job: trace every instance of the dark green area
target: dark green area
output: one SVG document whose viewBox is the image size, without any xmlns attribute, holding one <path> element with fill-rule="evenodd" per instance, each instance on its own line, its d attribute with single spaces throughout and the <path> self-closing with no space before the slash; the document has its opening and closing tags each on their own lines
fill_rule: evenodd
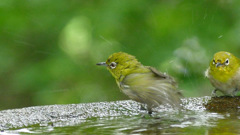
<svg viewBox="0 0 240 135">
<path fill-rule="evenodd" d="M 109 55 L 115 52 L 122 51 L 135 55 L 144 65 L 149 65 L 155 67 L 161 71 L 167 72 L 173 76 L 178 80 L 180 88 L 186 97 L 210 95 L 213 88 L 204 76 L 204 72 L 208 66 L 209 61 L 215 52 L 222 50 L 231 52 L 240 58 L 240 40 L 239 36 L 240 30 L 240 14 L 239 1 L 215 0 L 202 1 L 180 0 L 162 0 L 158 1 L 152 0 L 145 1 L 141 0 L 122 1 L 110 0 L 106 1 L 78 0 L 2 0 L 0 4 L 0 99 L 1 106 L 0 109 L 17 108 L 27 106 L 55 104 L 83 103 L 88 102 L 109 101 L 127 99 L 118 89 L 114 79 L 106 69 L 94 65 L 98 62 L 105 61 Z"/>
</svg>

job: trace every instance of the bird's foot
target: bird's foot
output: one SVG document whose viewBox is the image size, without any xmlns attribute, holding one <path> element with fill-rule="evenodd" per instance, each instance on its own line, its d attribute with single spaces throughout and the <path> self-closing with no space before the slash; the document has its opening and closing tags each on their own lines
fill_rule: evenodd
<svg viewBox="0 0 240 135">
<path fill-rule="evenodd" d="M 142 118 L 147 118 L 152 117 L 152 112 L 153 114 L 152 110 L 149 110 L 145 108 L 140 107 L 142 108 L 140 108 L 141 112 L 140 113 Z M 147 111 L 147 112 L 146 113 L 146 111 Z"/>
<path fill-rule="evenodd" d="M 232 97 L 236 96 L 238 91 L 240 90 L 236 89 L 235 89 L 231 95 Z"/>
<path fill-rule="evenodd" d="M 217 89 L 216 89 L 212 91 L 211 96 L 212 97 L 217 97 L 216 93 L 217 91 Z"/>
<path fill-rule="evenodd" d="M 151 110 L 149 111 L 148 109 L 148 114 L 151 115 L 152 115 L 152 111 Z"/>
<path fill-rule="evenodd" d="M 140 109 L 142 112 L 143 110 L 146 111 L 148 109 L 144 108 L 146 107 L 142 105 L 141 104 Z"/>
</svg>

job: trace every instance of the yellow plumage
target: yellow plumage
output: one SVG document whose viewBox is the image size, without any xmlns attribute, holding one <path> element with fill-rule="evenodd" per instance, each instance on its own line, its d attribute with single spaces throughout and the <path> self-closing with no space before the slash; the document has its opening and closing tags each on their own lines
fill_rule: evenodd
<svg viewBox="0 0 240 135">
<path fill-rule="evenodd" d="M 209 67 L 206 72 L 206 77 L 209 78 L 209 79 L 211 83 L 215 88 L 215 89 L 212 94 L 214 97 L 216 93 L 216 91 L 220 91 L 225 95 L 235 96 L 237 91 L 240 90 L 240 60 L 232 54 L 228 52 L 221 51 L 216 53 L 210 63 Z"/>
<path fill-rule="evenodd" d="M 122 92 L 127 95 L 131 99 L 143 103 L 147 104 L 148 110 L 151 114 L 152 108 L 156 107 L 162 104 L 169 104 L 175 107 L 179 107 L 181 102 L 180 98 L 182 95 L 177 89 L 177 84 L 173 78 L 167 75 L 162 73 L 151 67 L 143 66 L 139 61 L 138 63 L 137 59 L 133 56 L 126 53 L 121 52 L 113 54 L 108 58 L 106 62 L 101 62 L 96 65 L 105 65 L 110 72 L 116 80 L 117 83 Z"/>
</svg>

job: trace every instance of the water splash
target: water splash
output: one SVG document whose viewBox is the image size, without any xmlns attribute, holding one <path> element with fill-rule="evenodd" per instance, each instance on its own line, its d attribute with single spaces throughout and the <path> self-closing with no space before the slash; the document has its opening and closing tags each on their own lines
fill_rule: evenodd
<svg viewBox="0 0 240 135">
<path fill-rule="evenodd" d="M 111 102 L 105 102 L 81 104 L 59 105 L 41 106 L 1 111 L 0 114 L 0 127 L 3 132 L 2 133 L 16 134 L 25 133 L 73 133 L 82 134 L 80 133 L 98 134 L 102 133 L 106 134 L 137 134 L 168 133 L 180 134 L 195 127 L 201 128 L 203 130 L 209 130 L 209 128 L 218 126 L 218 121 L 228 118 L 232 118 L 232 114 L 223 114 L 211 112 L 208 112 L 204 106 L 211 97 L 201 97 L 197 98 L 188 98 L 182 99 L 182 109 L 177 110 L 168 106 L 159 106 L 151 116 L 147 115 L 147 110 L 141 110 L 141 104 L 130 100 Z"/>
</svg>

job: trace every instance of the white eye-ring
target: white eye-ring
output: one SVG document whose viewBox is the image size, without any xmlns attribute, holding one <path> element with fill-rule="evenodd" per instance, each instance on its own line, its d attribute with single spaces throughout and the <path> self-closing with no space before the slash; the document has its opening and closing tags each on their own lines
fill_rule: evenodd
<svg viewBox="0 0 240 135">
<path fill-rule="evenodd" d="M 216 64 L 215 59 L 213 59 L 213 64 Z"/>
<path fill-rule="evenodd" d="M 112 62 L 109 64 L 110 69 L 111 68 L 112 69 L 116 68 L 117 64 L 118 63 Z"/>
<path fill-rule="evenodd" d="M 229 60 L 228 57 L 225 61 L 225 65 L 229 65 Z"/>
</svg>

